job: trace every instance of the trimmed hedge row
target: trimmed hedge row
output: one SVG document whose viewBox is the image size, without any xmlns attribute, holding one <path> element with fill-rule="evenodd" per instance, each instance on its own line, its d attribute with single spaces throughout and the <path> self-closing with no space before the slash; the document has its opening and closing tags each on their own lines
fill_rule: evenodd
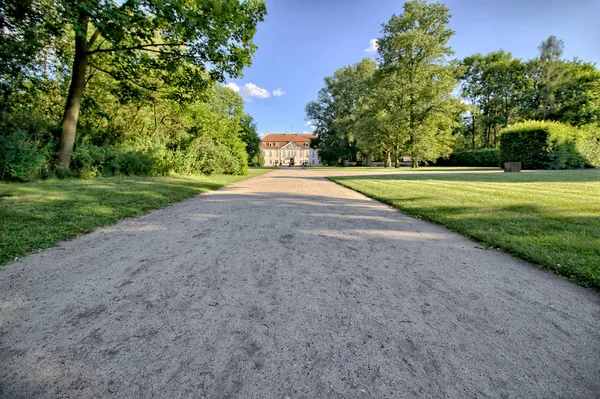
<svg viewBox="0 0 600 399">
<path fill-rule="evenodd" d="M 500 166 L 500 150 L 496 149 L 479 149 L 475 150 L 469 150 L 455 151 L 447 158 L 441 158 L 436 161 L 436 165 L 441 166 L 463 166 L 486 167 L 496 167 Z"/>
<path fill-rule="evenodd" d="M 521 162 L 523 169 L 575 169 L 587 167 L 600 167 L 600 144 L 597 137 L 591 132 L 564 124 L 556 122 L 528 121 L 509 126 L 502 130 L 500 138 L 501 158 L 502 162 L 510 161 Z"/>
</svg>

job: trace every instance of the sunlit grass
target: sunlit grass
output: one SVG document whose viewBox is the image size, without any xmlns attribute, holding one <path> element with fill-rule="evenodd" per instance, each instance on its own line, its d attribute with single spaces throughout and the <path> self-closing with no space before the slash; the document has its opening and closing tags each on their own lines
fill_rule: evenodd
<svg viewBox="0 0 600 399">
<path fill-rule="evenodd" d="M 480 174 L 475 173 L 359 176 L 329 177 L 335 182 L 392 205 L 403 212 L 444 226 L 482 242 L 488 246 L 498 248 L 530 261 L 537 263 L 584 285 L 600 288 L 600 173 L 592 171 L 575 172 L 551 172 Z"/>
<path fill-rule="evenodd" d="M 89 232 L 98 227 L 110 224 L 124 218 L 136 216 L 184 199 L 265 173 L 271 170 L 266 168 L 251 168 L 247 176 L 218 175 L 214 176 L 131 177 L 118 177 L 83 180 L 68 179 L 62 180 L 55 179 L 29 183 L 0 183 L 0 265 L 26 253 L 54 246 L 58 241 L 70 239 L 79 234 Z"/>
<path fill-rule="evenodd" d="M 424 166 L 414 169 L 409 166 L 401 166 L 398 168 L 391 167 L 386 169 L 382 166 L 350 166 L 346 167 L 340 166 L 305 166 L 304 169 L 319 171 L 366 171 L 389 172 L 423 172 L 423 173 L 435 171 L 459 171 L 492 170 L 501 170 L 497 167 L 464 167 L 456 166 L 458 167 L 438 166 Z"/>
</svg>

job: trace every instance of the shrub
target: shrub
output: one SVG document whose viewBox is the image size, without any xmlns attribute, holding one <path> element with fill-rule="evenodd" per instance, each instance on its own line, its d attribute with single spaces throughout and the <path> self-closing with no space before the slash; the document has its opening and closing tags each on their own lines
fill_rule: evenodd
<svg viewBox="0 0 600 399">
<path fill-rule="evenodd" d="M 486 167 L 496 167 L 500 166 L 500 150 L 496 149 L 479 149 L 475 150 L 462 150 L 453 152 L 447 159 L 441 158 L 436 161 L 436 165 L 443 166 L 463 166 Z"/>
<path fill-rule="evenodd" d="M 71 168 L 77 176 L 84 178 L 90 178 L 115 175 L 167 175 L 171 173 L 184 174 L 194 174 L 198 173 L 209 174 L 222 174 L 243 175 L 247 171 L 246 158 L 234 155 L 228 147 L 207 137 L 199 137 L 178 148 L 171 149 L 158 145 L 143 149 L 132 149 L 103 146 L 101 147 L 85 142 L 78 144 L 72 155 Z"/>
<path fill-rule="evenodd" d="M 584 128 L 584 139 L 582 144 L 584 144 L 580 146 L 580 152 L 586 160 L 586 167 L 596 168 L 600 168 L 600 127 L 598 126 L 593 127 L 589 126 Z"/>
<path fill-rule="evenodd" d="M 29 181 L 36 178 L 43 177 L 47 172 L 49 168 L 49 160 L 51 156 L 51 144 L 40 147 L 30 136 L 26 131 L 18 129 L 6 135 L 0 135 L 0 180 L 6 180 Z"/>
<path fill-rule="evenodd" d="M 156 174 L 154 160 L 150 155 L 141 151 L 120 149 L 118 150 L 113 150 L 108 153 L 106 159 L 106 165 L 104 169 L 104 175 L 143 175 Z"/>
<path fill-rule="evenodd" d="M 598 151 L 598 140 L 593 138 L 590 132 L 557 122 L 527 121 L 509 126 L 502 131 L 500 136 L 501 162 L 510 161 L 521 162 L 523 169 L 568 169 L 581 168 L 595 163 L 594 156 Z"/>
<path fill-rule="evenodd" d="M 187 154 L 186 158 L 186 166 L 190 170 L 186 173 L 193 173 L 198 172 L 206 174 L 214 174 L 212 173 L 239 175 L 245 174 L 246 170 L 245 160 L 240 159 L 232 154 L 230 150 L 224 145 L 209 138 L 201 137 L 193 140 L 186 149 Z"/>
<path fill-rule="evenodd" d="M 138 150 L 133 150 L 110 147 L 100 147 L 85 142 L 78 145 L 72 154 L 71 169 L 76 172 L 79 177 L 86 178 L 91 178 L 103 176 L 122 175 L 146 175 L 155 173 L 155 161 L 151 155 Z"/>
<path fill-rule="evenodd" d="M 84 178 L 92 178 L 101 176 L 102 174 L 106 156 L 106 148 L 96 146 L 86 143 L 82 143 L 77 145 L 73 152 L 70 166 L 73 171 L 77 173 L 78 176 Z"/>
</svg>

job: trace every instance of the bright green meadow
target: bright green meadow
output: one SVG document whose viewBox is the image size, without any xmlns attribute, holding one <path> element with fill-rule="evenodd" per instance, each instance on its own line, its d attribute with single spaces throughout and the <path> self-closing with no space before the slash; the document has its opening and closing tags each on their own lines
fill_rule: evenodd
<svg viewBox="0 0 600 399">
<path fill-rule="evenodd" d="M 548 171 L 547 172 L 491 173 L 406 174 L 330 177 L 332 181 L 389 204 L 406 214 L 439 224 L 479 241 L 490 247 L 497 248 L 529 261 L 534 262 L 585 286 L 600 288 L 600 171 Z"/>
</svg>

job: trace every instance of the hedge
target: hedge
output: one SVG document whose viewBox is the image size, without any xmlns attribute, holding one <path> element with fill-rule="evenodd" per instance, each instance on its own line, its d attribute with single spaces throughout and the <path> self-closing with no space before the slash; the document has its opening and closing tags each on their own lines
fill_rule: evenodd
<svg viewBox="0 0 600 399">
<path fill-rule="evenodd" d="M 436 161 L 436 165 L 443 166 L 461 166 L 490 167 L 496 167 L 500 166 L 500 150 L 496 149 L 479 149 L 475 150 L 467 150 L 455 151 L 447 158 L 441 158 Z"/>
<path fill-rule="evenodd" d="M 527 121 L 509 126 L 502 130 L 500 137 L 501 161 L 522 162 L 522 169 L 574 169 L 588 167 L 600 167 L 600 143 L 592 131 L 581 129 L 557 122 Z"/>
</svg>

